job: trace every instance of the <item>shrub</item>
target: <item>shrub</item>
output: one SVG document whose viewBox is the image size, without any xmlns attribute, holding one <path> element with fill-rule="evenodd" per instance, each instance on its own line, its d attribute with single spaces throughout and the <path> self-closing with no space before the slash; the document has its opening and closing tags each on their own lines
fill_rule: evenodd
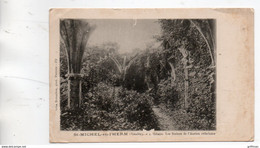
<svg viewBox="0 0 260 148">
<path fill-rule="evenodd" d="M 169 77 L 168 79 L 164 80 L 159 83 L 158 93 L 157 93 L 159 96 L 159 102 L 164 104 L 168 107 L 174 110 L 182 108 L 181 107 L 181 106 L 180 102 L 178 102 L 180 97 L 178 92 L 176 91 L 175 87 L 172 87 L 171 85 L 171 81 Z"/>
<path fill-rule="evenodd" d="M 158 122 L 156 118 L 152 109 L 152 96 L 151 98 L 148 94 L 142 93 L 142 94 L 135 92 L 137 91 L 132 91 L 126 90 L 128 91 L 124 91 L 119 95 L 124 105 L 124 110 L 127 120 L 132 123 L 137 123 L 140 130 L 144 129 L 148 130 L 153 129 L 158 129 Z"/>
<path fill-rule="evenodd" d="M 141 94 L 134 91 L 129 91 L 122 89 L 117 89 L 117 94 L 114 93 L 115 89 L 111 86 L 104 83 L 98 83 L 96 87 L 93 88 L 93 93 L 89 92 L 84 100 L 81 108 L 75 111 L 66 110 L 66 108 L 63 108 L 61 114 L 61 129 L 64 130 L 129 130 L 158 129 L 158 124 L 152 109 L 151 97 L 148 96 L 148 94 Z"/>
</svg>

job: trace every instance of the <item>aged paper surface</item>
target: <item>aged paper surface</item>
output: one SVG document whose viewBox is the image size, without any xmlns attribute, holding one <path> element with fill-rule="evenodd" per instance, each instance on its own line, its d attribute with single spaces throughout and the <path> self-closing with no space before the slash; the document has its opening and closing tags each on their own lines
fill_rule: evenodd
<svg viewBox="0 0 260 148">
<path fill-rule="evenodd" d="M 161 141 L 254 141 L 254 9 L 249 9 L 50 9 L 50 142 L 138 142 Z"/>
</svg>

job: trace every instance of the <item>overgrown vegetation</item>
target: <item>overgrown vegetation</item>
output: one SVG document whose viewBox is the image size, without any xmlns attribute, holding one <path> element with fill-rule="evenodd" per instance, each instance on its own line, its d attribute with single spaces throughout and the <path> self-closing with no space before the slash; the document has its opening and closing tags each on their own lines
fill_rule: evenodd
<svg viewBox="0 0 260 148">
<path fill-rule="evenodd" d="M 66 130 L 129 130 L 140 130 L 144 129 L 148 130 L 153 129 L 159 129 L 157 123 L 156 119 L 151 107 L 152 104 L 150 95 L 142 94 L 132 90 L 124 90 L 116 90 L 118 94 L 113 95 L 113 87 L 101 82 L 94 87 L 93 94 L 90 92 L 86 95 L 82 107 L 77 110 L 66 110 L 66 104 L 60 108 L 64 108 L 61 113 L 61 129 Z"/>
<path fill-rule="evenodd" d="M 60 71 L 61 76 L 60 80 L 61 84 L 60 90 L 61 96 L 60 104 L 61 112 L 61 130 L 141 130 L 145 129 L 166 130 L 161 128 L 158 119 L 159 117 L 154 113 L 153 108 L 158 107 L 173 120 L 177 130 L 214 130 L 216 127 L 216 106 L 215 55 L 215 45 L 214 20 L 159 20 L 162 32 L 156 39 L 161 45 L 157 47 L 149 46 L 142 50 L 127 54 L 119 54 L 119 44 L 110 42 L 97 46 L 86 46 L 85 52 L 82 55 L 80 86 L 81 98 L 77 108 L 71 108 L 67 105 L 70 92 L 68 90 L 68 61 L 65 52 L 67 47 L 61 41 L 60 60 L 61 64 Z"/>
</svg>

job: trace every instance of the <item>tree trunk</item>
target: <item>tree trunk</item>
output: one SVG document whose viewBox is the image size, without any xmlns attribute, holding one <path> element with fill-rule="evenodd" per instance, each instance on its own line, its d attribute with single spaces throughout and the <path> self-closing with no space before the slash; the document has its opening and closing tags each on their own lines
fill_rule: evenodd
<svg viewBox="0 0 260 148">
<path fill-rule="evenodd" d="M 82 97 L 81 82 L 82 84 L 81 77 L 77 76 L 70 76 L 68 80 L 68 108 L 74 110 L 79 108 L 81 104 Z"/>
</svg>

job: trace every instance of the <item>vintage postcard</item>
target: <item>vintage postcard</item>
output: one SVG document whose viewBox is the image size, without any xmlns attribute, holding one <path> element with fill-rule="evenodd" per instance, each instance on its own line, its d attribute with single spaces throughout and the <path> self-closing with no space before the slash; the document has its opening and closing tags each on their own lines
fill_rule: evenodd
<svg viewBox="0 0 260 148">
<path fill-rule="evenodd" d="M 142 142 L 185 141 L 254 141 L 254 9 L 232 9 L 50 9 L 50 138 L 50 142 Z"/>
</svg>

